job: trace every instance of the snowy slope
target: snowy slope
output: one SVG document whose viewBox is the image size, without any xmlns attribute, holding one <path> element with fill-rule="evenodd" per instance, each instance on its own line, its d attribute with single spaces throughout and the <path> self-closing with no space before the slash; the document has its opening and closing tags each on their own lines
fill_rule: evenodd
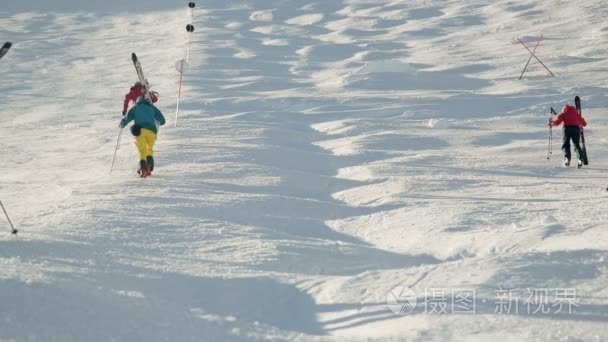
<svg viewBox="0 0 608 342">
<path fill-rule="evenodd" d="M 178 75 L 174 64 L 187 53 L 187 2 L 165 1 L 93 3 L 73 0 L 35 1 L 0 5 L 0 38 L 15 45 L 0 62 L 0 142 L 3 165 L 0 195 L 20 235 L 0 234 L 0 340 L 37 341 L 412 340 L 428 341 L 608 340 L 608 214 L 605 209 L 608 159 L 605 81 L 608 29 L 608 9 L 599 1 L 543 1 L 237 0 L 198 2 L 178 125 L 174 126 Z M 118 134 L 122 98 L 136 78 L 129 53 L 136 52 L 153 87 L 162 94 L 158 105 L 169 121 L 161 130 L 156 148 L 157 169 L 150 179 L 139 179 L 135 173 L 137 157 L 130 135 L 123 134 L 113 173 L 109 173 Z M 548 110 L 572 101 L 574 95 L 582 96 L 591 165 L 580 170 L 561 167 L 560 130 L 554 129 L 553 159 L 547 160 Z M 418 305 L 405 315 L 393 314 L 392 289 L 412 288 Z M 552 77 L 534 60 L 522 81 L 518 79 L 528 55 L 516 37 L 533 46 L 542 33 L 545 39 L 536 53 L 557 76 Z M 575 307 L 559 306 L 569 298 Z"/>
</svg>

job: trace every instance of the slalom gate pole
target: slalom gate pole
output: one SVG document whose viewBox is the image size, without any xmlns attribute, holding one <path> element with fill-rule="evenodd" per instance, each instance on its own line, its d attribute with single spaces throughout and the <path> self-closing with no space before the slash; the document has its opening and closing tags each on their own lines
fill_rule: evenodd
<svg viewBox="0 0 608 342">
<path fill-rule="evenodd" d="M 189 8 L 190 20 L 191 18 L 190 22 L 193 22 L 194 20 L 194 9 L 196 5 L 194 2 L 189 2 L 188 6 Z"/>
<path fill-rule="evenodd" d="M 1 200 L 0 201 L 0 206 L 1 206 L 3 211 L 12 230 L 11 232 L 14 236 L 15 235 L 18 233 L 18 230 L 14 228 L 14 226 L 10 219 L 6 210 Z"/>
<path fill-rule="evenodd" d="M 179 85 L 178 88 L 177 101 L 175 117 L 175 127 L 177 127 L 177 122 L 179 110 L 180 101 L 181 95 L 181 91 L 183 80 L 183 75 L 184 59 L 181 60 L 180 71 Z"/>
<path fill-rule="evenodd" d="M 189 33 L 188 34 L 188 49 L 186 49 L 186 63 L 190 58 L 190 46 L 192 42 L 192 32 L 191 32 Z"/>
<path fill-rule="evenodd" d="M 186 62 L 188 62 L 190 49 L 192 32 L 194 31 L 194 27 L 192 24 L 194 20 L 194 9 L 196 5 L 195 2 L 189 2 L 188 5 L 188 13 L 190 18 L 189 19 L 190 24 L 186 26 L 186 29 L 188 33 L 188 42 L 186 56 Z"/>
<path fill-rule="evenodd" d="M 194 27 L 190 24 L 191 25 L 187 26 L 188 36 L 188 41 L 187 46 L 186 57 L 185 59 L 187 63 L 189 60 L 189 56 L 191 44 L 191 39 L 193 28 Z"/>
<path fill-rule="evenodd" d="M 186 30 L 188 33 L 188 38 L 186 55 L 185 59 L 182 59 L 179 64 L 180 65 L 179 70 L 180 75 L 177 96 L 176 104 L 175 121 L 175 128 L 177 125 L 181 95 L 181 90 L 183 82 L 184 70 L 184 64 L 188 62 L 189 58 L 190 49 L 192 32 L 194 31 L 194 27 L 191 23 L 186 25 Z M 190 16 L 190 20 L 192 21 L 194 17 L 193 13 L 193 9 L 195 6 L 195 2 L 191 2 L 188 4 Z"/>
<path fill-rule="evenodd" d="M 119 136 L 118 134 L 117 142 L 114 155 L 113 158 L 111 166 L 110 174 L 112 174 L 113 168 L 115 161 L 115 160 L 121 139 L 121 135 L 122 135 L 123 128 L 121 127 L 119 131 Z"/>
</svg>

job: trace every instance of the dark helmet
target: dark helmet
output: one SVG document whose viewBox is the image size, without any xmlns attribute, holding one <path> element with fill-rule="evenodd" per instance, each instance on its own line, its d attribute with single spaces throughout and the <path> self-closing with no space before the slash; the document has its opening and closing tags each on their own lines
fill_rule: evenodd
<svg viewBox="0 0 608 342">
<path fill-rule="evenodd" d="M 135 82 L 134 87 L 137 88 L 143 88 L 143 84 L 139 81 L 136 81 L 138 82 Z"/>
</svg>

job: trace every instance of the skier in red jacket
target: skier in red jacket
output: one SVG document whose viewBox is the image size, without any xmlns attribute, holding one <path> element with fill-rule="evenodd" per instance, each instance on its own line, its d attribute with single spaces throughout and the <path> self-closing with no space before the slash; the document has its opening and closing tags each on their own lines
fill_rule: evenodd
<svg viewBox="0 0 608 342">
<path fill-rule="evenodd" d="M 130 102 L 136 103 L 139 98 L 144 96 L 144 88 L 141 82 L 138 81 L 131 87 L 129 93 L 125 95 L 125 99 L 124 99 L 122 115 L 125 116 L 127 112 Z M 158 93 L 151 91 L 151 97 L 152 103 L 156 103 L 158 100 Z"/>
<path fill-rule="evenodd" d="M 563 122 L 564 126 L 564 130 L 562 150 L 564 151 L 564 165 L 569 167 L 571 157 L 570 140 L 572 140 L 577 155 L 578 161 L 577 168 L 582 167 L 583 163 L 581 159 L 582 154 L 582 150 L 580 146 L 580 129 L 586 126 L 587 124 L 584 118 L 580 115 L 575 107 L 567 104 L 562 110 L 555 121 L 549 123 L 550 126 L 558 126 Z"/>
</svg>

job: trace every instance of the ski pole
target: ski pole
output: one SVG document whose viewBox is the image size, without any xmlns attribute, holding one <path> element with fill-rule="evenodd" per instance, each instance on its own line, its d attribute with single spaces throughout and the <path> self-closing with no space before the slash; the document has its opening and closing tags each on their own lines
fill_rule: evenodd
<svg viewBox="0 0 608 342">
<path fill-rule="evenodd" d="M 549 125 L 549 139 L 548 154 L 547 159 L 551 159 L 550 158 L 552 155 L 552 124 L 551 126 L 553 115 L 557 114 L 551 106 L 550 110 Z"/>
<path fill-rule="evenodd" d="M 552 133 L 552 127 L 550 127 L 550 154 L 552 157 L 552 148 L 553 144 Z"/>
<path fill-rule="evenodd" d="M 121 127 L 119 131 L 119 134 L 117 139 L 117 143 L 111 166 L 110 174 L 112 174 L 113 168 L 113 164 L 114 166 L 116 156 L 118 151 L 121 138 L 121 136 L 123 128 Z"/>
<path fill-rule="evenodd" d="M 16 235 L 18 231 L 19 230 L 15 229 L 12 223 L 4 206 L 0 199 L 0 206 L 1 206 L 4 213 L 8 221 L 10 226 L 11 226 L 12 232 L 10 232 L 14 235 Z"/>
<path fill-rule="evenodd" d="M 177 101 L 175 117 L 175 127 L 177 127 L 177 123 L 181 94 L 181 90 L 183 81 L 184 69 L 184 64 L 188 62 L 189 58 L 190 49 L 192 32 L 194 31 L 194 27 L 192 24 L 188 24 L 186 27 L 188 34 L 188 39 L 187 50 L 185 59 L 181 59 L 180 63 L 179 72 L 180 72 L 179 85 L 177 97 Z M 191 10 L 194 6 L 194 3 L 190 3 Z"/>
<path fill-rule="evenodd" d="M 549 118 L 549 129 L 548 146 L 548 150 L 547 159 L 551 159 L 550 158 L 552 154 L 552 127 L 550 126 L 551 124 L 551 118 Z"/>
<path fill-rule="evenodd" d="M 549 130 L 549 154 L 548 158 L 549 160 L 552 156 L 552 149 L 553 143 L 552 132 L 552 128 L 550 125 Z M 551 121 L 550 122 L 551 124 Z"/>
<path fill-rule="evenodd" d="M 551 155 L 553 155 L 553 125 L 552 125 L 550 126 L 549 127 L 549 134 L 551 137 Z M 557 111 L 556 113 L 554 109 L 553 111 L 553 107 L 551 107 L 551 115 L 549 119 L 551 123 L 552 121 L 553 123 L 553 115 L 557 115 Z"/>
</svg>

